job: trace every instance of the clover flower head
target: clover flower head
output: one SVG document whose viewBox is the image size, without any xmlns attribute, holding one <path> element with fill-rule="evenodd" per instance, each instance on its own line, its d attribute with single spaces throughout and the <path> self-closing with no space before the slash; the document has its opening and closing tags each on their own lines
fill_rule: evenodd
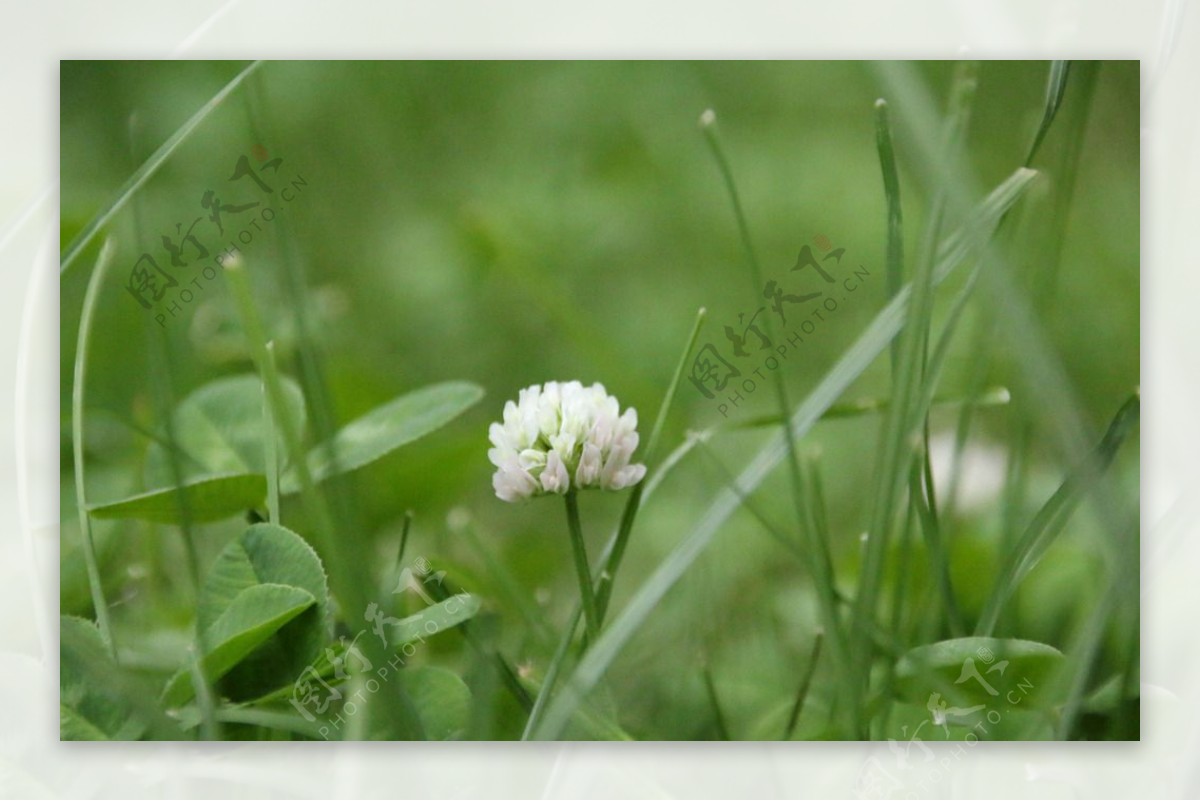
<svg viewBox="0 0 1200 801">
<path fill-rule="evenodd" d="M 513 502 L 548 493 L 566 494 L 570 489 L 598 488 L 618 490 L 637 484 L 645 476 L 645 465 L 629 463 L 639 441 L 636 410 L 628 407 L 622 415 L 617 401 L 599 382 L 585 388 L 579 381 L 551 382 L 520 389 L 517 401 L 505 403 L 502 423 L 491 423 L 488 436 L 493 446 L 487 455 L 497 469 L 493 477 L 493 487 L 500 500 Z"/>
</svg>

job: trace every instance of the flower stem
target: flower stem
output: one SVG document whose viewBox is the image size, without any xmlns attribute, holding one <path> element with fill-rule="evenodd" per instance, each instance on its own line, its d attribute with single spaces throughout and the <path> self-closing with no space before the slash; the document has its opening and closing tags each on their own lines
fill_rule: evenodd
<svg viewBox="0 0 1200 801">
<path fill-rule="evenodd" d="M 581 600 L 584 610 L 587 642 L 594 642 L 599 632 L 599 619 L 588 560 L 580 522 L 576 493 L 576 489 L 570 489 L 565 496 L 568 524 L 571 536 L 574 558 L 580 589 Z"/>
</svg>

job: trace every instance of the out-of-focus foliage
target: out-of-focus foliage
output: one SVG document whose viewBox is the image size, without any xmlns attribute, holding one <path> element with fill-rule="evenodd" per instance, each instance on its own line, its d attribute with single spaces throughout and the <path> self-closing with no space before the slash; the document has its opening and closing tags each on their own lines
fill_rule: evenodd
<svg viewBox="0 0 1200 801">
<path fill-rule="evenodd" d="M 190 136 L 109 227 L 118 247 L 113 283 L 103 288 L 92 345 L 86 443 L 90 504 L 148 491 L 147 473 L 164 475 L 160 440 L 168 409 L 210 381 L 254 371 L 225 283 L 170 264 L 163 236 L 178 244 L 192 223 L 209 258 L 237 244 L 287 377 L 311 368 L 300 348 L 311 341 L 338 429 L 397 396 L 449 380 L 478 383 L 486 397 L 435 433 L 329 483 L 351 524 L 338 529 L 378 597 L 398 600 L 397 618 L 423 607 L 395 589 L 405 567 L 421 559 L 484 602 L 463 636 L 450 631 L 423 644 L 417 662 L 452 671 L 425 673 L 415 690 L 453 708 L 429 724 L 434 736 L 519 737 L 526 715 L 483 664 L 493 647 L 529 678 L 540 679 L 577 596 L 563 511 L 553 502 L 507 505 L 492 494 L 486 428 L 520 387 L 549 380 L 597 381 L 642 415 L 643 443 L 698 308 L 709 309 L 701 342 L 729 351 L 725 332 L 769 302 L 750 293 L 737 228 L 696 120 L 715 108 L 766 279 L 791 282 L 798 252 L 823 238 L 846 252 L 834 270 L 841 278 L 861 269 L 859 286 L 781 366 L 792 400 L 802 398 L 885 303 L 885 209 L 871 113 L 882 86 L 866 64 L 781 62 L 345 63 L 268 63 Z M 780 737 L 818 625 L 810 577 L 745 510 L 732 519 L 615 662 L 594 705 L 636 738 L 688 739 L 717 736 L 702 669 L 709 666 L 732 737 Z M 1053 295 L 1032 295 L 1040 336 L 1062 364 L 1094 439 L 1139 381 L 1139 65 L 1129 61 L 1100 67 Z M 147 156 L 245 65 L 240 63 L 63 62 L 61 110 L 62 241 L 70 241 Z M 1057 410 L 1021 403 L 979 410 L 950 551 L 953 577 L 967 618 L 978 615 L 997 570 L 997 540 L 1004 512 L 1030 517 L 1071 469 L 1042 437 Z M 164 681 L 184 662 L 195 601 L 175 528 L 132 520 L 96 520 L 97 547 L 125 667 Z M 1072 634 L 1098 601 L 1086 581 L 1103 559 L 1093 510 L 1085 506 L 1022 588 L 999 631 L 1069 652 Z M 1040 120 L 1047 64 L 983 63 L 966 149 L 981 186 L 991 188 L 1019 166 Z M 866 413 L 823 422 L 800 444 L 820 453 L 835 567 L 844 587 L 853 589 L 881 417 Z M 724 478 L 707 458 L 690 455 L 643 510 L 613 596 L 615 610 L 685 534 Z M 95 245 L 62 277 L 62 613 L 90 616 L 71 478 L 70 397 L 78 319 Z M 685 379 L 665 429 L 661 456 L 688 432 L 773 413 L 771 392 L 752 392 L 725 414 Z M 174 310 L 143 310 L 124 283 L 144 251 L 192 294 Z M 1047 207 L 1036 192 L 1014 216 L 1013 268 L 1031 277 L 1052 257 L 1037 226 Z M 1033 436 L 1026 505 L 1008 510 L 999 494 L 1017 413 L 1027 415 Z M 929 198 L 903 130 L 896 137 L 909 257 L 914 253 Z M 623 497 L 591 492 L 581 498 L 584 526 L 593 555 L 616 525 Z M 970 330 L 984 304 L 975 304 L 948 360 L 941 394 L 963 393 L 977 357 Z M 226 519 L 194 526 L 203 575 L 245 529 L 244 521 Z M 820 737 L 837 680 L 821 665 L 794 737 Z M 1113 614 L 1092 681 L 1103 681 L 1128 667 L 1126 611 Z M 754 495 L 757 509 L 783 526 L 795 521 L 785 475 L 780 470 Z M 124 705 L 95 696 L 90 720 L 71 715 L 71 727 L 128 735 Z M 735 470 L 768 436 L 752 427 L 716 435 L 721 460 Z M 993 341 L 992 383 L 1022 394 L 1022 352 Z M 847 399 L 888 397 L 886 356 L 855 383 Z M 1114 463 L 1113 474 L 1137 495 L 1137 441 Z M 931 420 L 934 446 L 953 435 L 956 409 L 935 407 Z M 303 504 L 284 492 L 283 524 L 309 538 Z M 944 98 L 952 66 L 935 62 L 919 68 L 937 98 Z M 262 203 L 247 212 L 225 211 L 219 232 L 203 199 L 210 190 L 221 204 Z M 308 303 L 302 313 L 288 301 L 284 269 L 302 277 Z M 243 155 L 260 168 L 269 194 L 234 170 Z M 322 423 L 309 396 L 306 446 L 317 446 Z M 932 585 L 919 549 L 908 576 L 917 587 Z M 403 560 L 395 560 L 407 510 L 415 515 Z M 81 646 L 97 651 L 93 630 L 74 620 Z M 1054 127 L 1042 147 L 1047 160 L 1062 144 Z M 943 320 L 949 291 L 939 293 L 934 324 Z M 582 737 L 613 734 L 581 723 Z M 72 677 L 70 692 L 92 694 Z"/>
</svg>

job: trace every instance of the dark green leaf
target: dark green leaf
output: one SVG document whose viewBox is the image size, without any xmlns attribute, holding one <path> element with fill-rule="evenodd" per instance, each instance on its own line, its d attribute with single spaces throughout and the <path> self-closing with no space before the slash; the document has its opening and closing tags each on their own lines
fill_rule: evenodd
<svg viewBox="0 0 1200 801">
<path fill-rule="evenodd" d="M 237 474 L 188 480 L 181 488 L 169 487 L 140 494 L 116 501 L 92 506 L 89 511 L 93 517 L 104 519 L 131 518 L 166 524 L 178 524 L 182 522 L 181 493 L 185 495 L 188 516 L 191 523 L 204 523 L 239 515 L 248 509 L 261 506 L 266 496 L 266 476 L 253 474 Z"/>
</svg>

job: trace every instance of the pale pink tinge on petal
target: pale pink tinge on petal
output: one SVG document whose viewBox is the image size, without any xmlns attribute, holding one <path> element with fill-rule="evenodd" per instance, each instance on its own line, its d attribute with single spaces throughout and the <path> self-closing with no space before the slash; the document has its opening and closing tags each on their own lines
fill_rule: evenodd
<svg viewBox="0 0 1200 801">
<path fill-rule="evenodd" d="M 569 477 L 565 466 L 558 452 L 551 450 L 547 458 L 547 462 L 541 476 L 542 488 L 547 492 L 565 494 L 569 488 Z"/>
</svg>

